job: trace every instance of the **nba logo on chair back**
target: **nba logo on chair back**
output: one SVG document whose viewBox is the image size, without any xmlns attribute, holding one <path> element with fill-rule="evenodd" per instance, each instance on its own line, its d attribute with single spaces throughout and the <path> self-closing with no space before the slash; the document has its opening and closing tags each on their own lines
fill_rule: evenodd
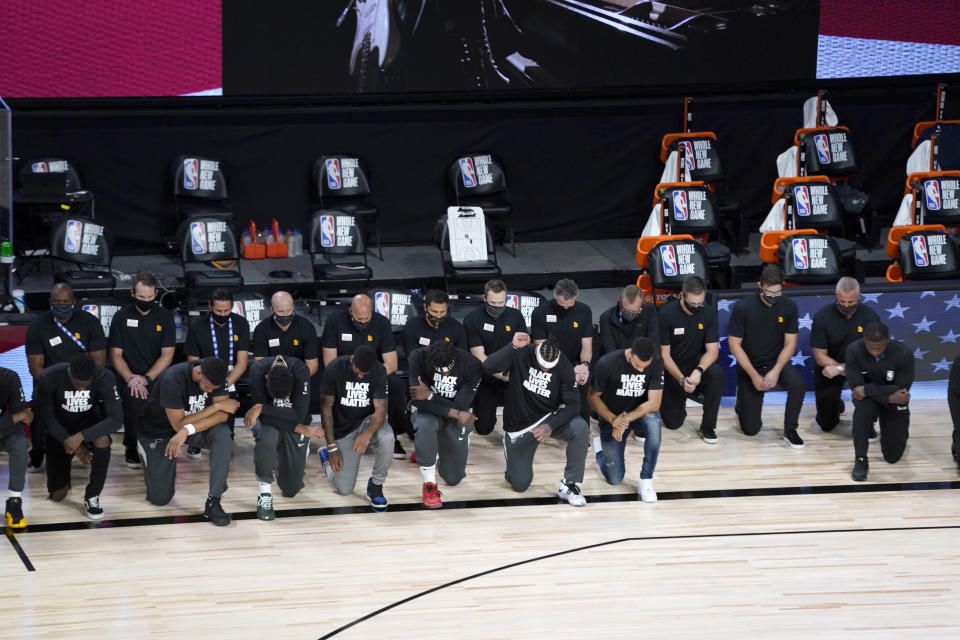
<svg viewBox="0 0 960 640">
<path fill-rule="evenodd" d="M 64 250 L 69 253 L 77 253 L 80 251 L 83 232 L 83 222 L 76 220 L 69 220 L 67 223 L 66 233 L 64 241 Z"/>
<path fill-rule="evenodd" d="M 48 172 L 48 167 L 46 162 L 37 162 L 31 164 L 32 173 L 44 173 Z"/>
<path fill-rule="evenodd" d="M 816 134 L 814 137 L 815 146 L 820 164 L 829 164 L 832 162 L 828 138 L 826 134 Z"/>
<path fill-rule="evenodd" d="M 82 305 L 82 310 L 87 312 L 93 315 L 99 319 L 99 310 L 98 305 L 91 305 Z"/>
<path fill-rule="evenodd" d="M 335 190 L 339 190 L 342 186 L 342 182 L 339 159 L 335 158 L 325 160 L 327 175 L 328 188 Z"/>
<path fill-rule="evenodd" d="M 798 269 L 805 270 L 809 268 L 809 260 L 807 242 L 805 239 L 799 238 L 792 239 L 794 258 L 794 266 Z"/>
<path fill-rule="evenodd" d="M 323 215 L 321 218 L 321 247 L 334 247 L 336 243 L 335 225 L 334 216 L 330 215 Z"/>
<path fill-rule="evenodd" d="M 939 181 L 935 180 L 929 180 L 924 183 L 924 187 L 927 209 L 931 211 L 937 211 L 941 209 L 941 194 Z"/>
<path fill-rule="evenodd" d="M 391 318 L 390 295 L 388 292 L 375 292 L 375 311 L 388 319 Z"/>
<path fill-rule="evenodd" d="M 469 157 L 459 158 L 460 167 L 464 186 L 467 188 L 473 188 L 477 186 L 477 181 L 473 158 Z"/>
<path fill-rule="evenodd" d="M 516 309 L 520 309 L 519 297 L 516 295 L 507 295 L 505 306 L 510 307 Z"/>
<path fill-rule="evenodd" d="M 670 245 L 660 247 L 660 252 L 664 275 L 670 277 L 678 276 L 678 268 L 675 247 Z"/>
<path fill-rule="evenodd" d="M 206 227 L 204 222 L 192 222 L 190 226 L 192 246 L 192 254 L 199 255 L 207 253 L 207 240 Z"/>
<path fill-rule="evenodd" d="M 674 190 L 672 194 L 673 209 L 674 219 L 678 221 L 686 221 L 688 218 L 688 205 L 686 192 L 681 190 Z"/>
<path fill-rule="evenodd" d="M 794 191 L 795 199 L 798 216 L 810 216 L 812 212 L 808 186 L 795 186 Z"/>
<path fill-rule="evenodd" d="M 684 141 L 679 144 L 683 147 L 684 159 L 687 171 L 694 171 L 696 167 L 694 152 L 692 143 L 688 141 Z"/>
<path fill-rule="evenodd" d="M 191 190 L 195 190 L 198 188 L 199 176 L 199 163 L 197 159 L 193 158 L 184 159 L 184 172 L 183 185 L 185 189 Z"/>
<path fill-rule="evenodd" d="M 918 236 L 914 236 L 911 238 L 914 254 L 914 262 L 917 267 L 926 267 L 930 265 L 930 263 L 926 239 L 923 235 Z"/>
</svg>

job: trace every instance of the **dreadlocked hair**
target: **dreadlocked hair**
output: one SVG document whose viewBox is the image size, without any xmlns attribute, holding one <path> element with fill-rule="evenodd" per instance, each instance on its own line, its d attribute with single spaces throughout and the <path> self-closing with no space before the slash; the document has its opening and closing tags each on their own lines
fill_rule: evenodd
<svg viewBox="0 0 960 640">
<path fill-rule="evenodd" d="M 553 362 L 558 358 L 561 352 L 561 347 L 559 343 L 552 339 L 548 339 L 540 344 L 538 348 L 540 349 L 540 354 L 543 359 L 548 362 Z"/>
</svg>

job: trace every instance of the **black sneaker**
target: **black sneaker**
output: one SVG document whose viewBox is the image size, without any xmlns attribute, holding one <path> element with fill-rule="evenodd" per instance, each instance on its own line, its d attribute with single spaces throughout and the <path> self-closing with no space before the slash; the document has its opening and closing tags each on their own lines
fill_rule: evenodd
<svg viewBox="0 0 960 640">
<path fill-rule="evenodd" d="M 87 517 L 94 520 L 101 520 L 104 516 L 104 511 L 100 503 L 100 496 L 94 496 L 84 500 L 82 506 L 82 510 Z"/>
<path fill-rule="evenodd" d="M 188 446 L 186 453 L 186 458 L 193 460 L 197 460 L 201 459 L 202 455 L 202 448 L 195 446 Z"/>
<path fill-rule="evenodd" d="M 405 459 L 407 456 L 406 452 L 399 439 L 395 439 L 395 444 L 393 456 L 394 459 Z"/>
<path fill-rule="evenodd" d="M 5 518 L 6 526 L 14 530 L 20 530 L 25 529 L 27 525 L 22 509 L 22 498 L 18 497 L 11 497 L 6 500 Z"/>
<path fill-rule="evenodd" d="M 26 469 L 28 473 L 39 473 L 42 469 L 44 454 L 43 450 L 31 449 L 29 453 L 29 461 Z"/>
<path fill-rule="evenodd" d="M 231 516 L 224 511 L 221 505 L 219 498 L 210 496 L 206 501 L 203 517 L 217 526 L 227 526 L 231 521 Z"/>
<path fill-rule="evenodd" d="M 387 510 L 388 503 L 383 494 L 383 489 L 382 485 L 374 484 L 372 478 L 368 481 L 366 497 L 369 500 L 374 511 L 381 512 Z"/>
<path fill-rule="evenodd" d="M 875 443 L 879 441 L 879 436 L 877 431 L 875 425 L 871 425 L 871 429 L 869 437 L 869 443 Z"/>
<path fill-rule="evenodd" d="M 715 429 L 707 428 L 700 428 L 700 435 L 704 442 L 710 444 L 714 444 L 718 442 L 718 438 Z"/>
<path fill-rule="evenodd" d="M 142 463 L 138 451 L 135 449 L 126 449 L 125 454 L 125 463 L 127 467 L 133 469 L 137 469 L 142 468 Z"/>
<path fill-rule="evenodd" d="M 866 480 L 867 478 L 869 466 L 867 459 L 858 457 L 855 461 L 851 477 L 855 481 L 861 482 Z"/>
<path fill-rule="evenodd" d="M 784 431 L 783 439 L 794 449 L 803 449 L 805 445 L 803 440 L 795 429 Z"/>
</svg>

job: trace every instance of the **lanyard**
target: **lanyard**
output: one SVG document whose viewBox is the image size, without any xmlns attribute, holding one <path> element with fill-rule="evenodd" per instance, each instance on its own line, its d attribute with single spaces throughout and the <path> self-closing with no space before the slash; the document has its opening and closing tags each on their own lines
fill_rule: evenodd
<svg viewBox="0 0 960 640">
<path fill-rule="evenodd" d="M 86 351 L 87 349 L 84 343 L 62 324 L 55 316 L 51 316 L 55 324 L 59 327 L 61 331 L 65 334 L 78 345 L 81 350 Z"/>
<path fill-rule="evenodd" d="M 233 332 L 232 313 L 229 317 L 227 331 L 228 329 L 229 357 L 227 364 L 232 366 L 234 359 L 234 349 Z M 215 357 L 219 358 L 220 356 L 218 342 L 215 329 L 215 325 L 212 312 L 209 319 L 211 338 Z"/>
</svg>

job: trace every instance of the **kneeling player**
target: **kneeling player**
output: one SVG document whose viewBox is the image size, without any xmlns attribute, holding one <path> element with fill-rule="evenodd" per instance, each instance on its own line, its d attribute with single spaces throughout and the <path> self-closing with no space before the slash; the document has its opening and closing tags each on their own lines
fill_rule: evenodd
<svg viewBox="0 0 960 640">
<path fill-rule="evenodd" d="M 9 461 L 8 496 L 6 501 L 5 518 L 6 526 L 15 531 L 24 530 L 27 525 L 22 508 L 22 492 L 24 488 L 26 469 L 28 462 L 28 442 L 23 427 L 30 426 L 34 418 L 32 411 L 26 407 L 24 394 L 19 376 L 15 371 L 0 366 L 0 451 L 7 452 Z"/>
</svg>

